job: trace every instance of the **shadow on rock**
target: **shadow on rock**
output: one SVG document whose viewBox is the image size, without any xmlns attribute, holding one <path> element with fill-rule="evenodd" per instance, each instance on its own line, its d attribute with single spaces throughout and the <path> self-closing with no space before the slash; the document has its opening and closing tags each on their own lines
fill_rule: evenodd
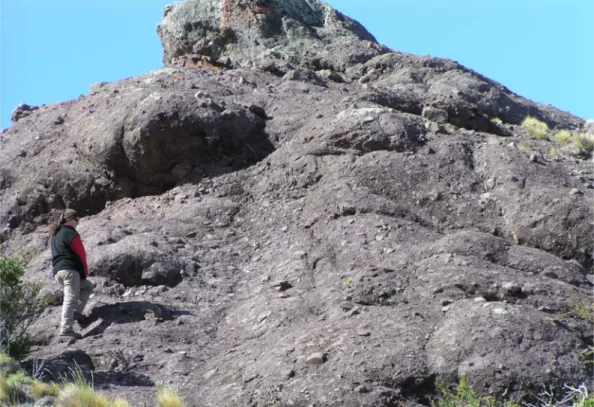
<svg viewBox="0 0 594 407">
<path fill-rule="evenodd" d="M 98 388 L 117 385 L 118 386 L 131 386 L 152 387 L 156 384 L 149 377 L 141 374 L 130 372 L 108 372 L 98 371 L 93 374 L 94 383 Z"/>
<path fill-rule="evenodd" d="M 87 330 L 93 327 L 93 332 L 88 332 L 84 336 L 99 334 L 112 324 L 123 324 L 137 322 L 145 320 L 154 320 L 158 322 L 168 320 L 172 320 L 182 315 L 190 315 L 191 313 L 187 311 L 179 310 L 162 305 L 145 301 L 130 301 L 118 303 L 101 305 L 93 307 L 87 319 L 81 326 Z"/>
<path fill-rule="evenodd" d="M 49 381 L 72 380 L 80 375 L 86 378 L 90 377 L 91 373 L 94 369 L 94 365 L 90 356 L 82 350 L 67 350 L 58 354 L 43 356 L 32 359 L 25 360 L 22 365 L 27 372 L 32 376 L 41 380 Z"/>
</svg>

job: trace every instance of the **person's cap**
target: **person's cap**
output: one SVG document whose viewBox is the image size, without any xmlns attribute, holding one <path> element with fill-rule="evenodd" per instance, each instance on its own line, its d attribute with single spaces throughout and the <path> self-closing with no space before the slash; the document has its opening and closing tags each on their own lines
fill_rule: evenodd
<svg viewBox="0 0 594 407">
<path fill-rule="evenodd" d="M 78 218 L 78 216 L 77 212 L 73 209 L 66 209 L 62 214 L 60 218 L 60 223 L 62 223 L 62 224 L 67 222 Z"/>
</svg>

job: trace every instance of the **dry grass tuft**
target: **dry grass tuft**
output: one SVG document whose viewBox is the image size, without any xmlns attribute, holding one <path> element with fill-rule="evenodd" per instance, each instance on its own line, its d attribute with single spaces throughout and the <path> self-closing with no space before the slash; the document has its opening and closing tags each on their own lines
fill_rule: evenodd
<svg viewBox="0 0 594 407">
<path fill-rule="evenodd" d="M 157 398 L 157 407 L 185 407 L 185 404 L 182 399 L 178 396 L 176 392 L 170 389 L 163 389 L 158 392 Z"/>
<path fill-rule="evenodd" d="M 524 127 L 527 131 L 529 136 L 536 138 L 540 140 L 547 140 L 548 138 L 549 129 L 546 123 L 542 122 L 535 118 L 531 116 L 527 116 L 522 123 L 522 127 Z"/>
</svg>

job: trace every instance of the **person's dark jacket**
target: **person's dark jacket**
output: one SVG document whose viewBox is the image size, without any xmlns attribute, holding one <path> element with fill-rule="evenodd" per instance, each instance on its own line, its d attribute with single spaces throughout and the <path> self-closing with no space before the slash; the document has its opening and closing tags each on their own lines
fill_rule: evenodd
<svg viewBox="0 0 594 407">
<path fill-rule="evenodd" d="M 73 270 L 78 271 L 81 279 L 85 280 L 88 274 L 88 269 L 85 250 L 80 237 L 74 228 L 63 225 L 51 239 L 52 265 L 53 276 L 60 270 Z"/>
</svg>

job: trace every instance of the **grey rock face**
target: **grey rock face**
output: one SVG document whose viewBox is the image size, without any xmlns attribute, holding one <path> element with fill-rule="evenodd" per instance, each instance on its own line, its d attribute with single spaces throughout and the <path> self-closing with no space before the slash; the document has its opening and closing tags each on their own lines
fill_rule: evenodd
<svg viewBox="0 0 594 407">
<path fill-rule="evenodd" d="M 38 110 L 41 114 L 19 121 L 31 136 L 19 141 L 6 139 L 18 137 L 19 127 L 8 132 L 3 143 L 0 185 L 13 191 L 11 196 L 1 195 L 0 219 L 9 230 L 29 221 L 46 219 L 48 211 L 68 206 L 77 208 L 80 213 L 95 213 L 103 208 L 108 200 L 159 193 L 170 188 L 184 179 L 199 178 L 212 172 L 216 165 L 217 172 L 233 170 L 257 161 L 272 151 L 272 145 L 264 132 L 265 120 L 243 106 L 239 106 L 230 101 L 203 100 L 193 97 L 197 92 L 191 82 L 186 82 L 182 75 L 170 70 L 163 70 L 108 86 L 104 85 L 101 92 L 93 94 L 76 105 L 71 102 Z M 36 171 L 28 171 L 26 156 L 19 155 L 22 150 L 36 157 Z M 67 122 L 58 128 L 52 124 L 56 116 L 66 117 Z M 219 87 L 215 82 L 205 86 Z M 230 93 L 221 89 L 221 94 Z"/>
<path fill-rule="evenodd" d="M 24 117 L 26 117 L 33 111 L 38 109 L 38 107 L 36 106 L 31 106 L 27 104 L 23 103 L 20 103 L 12 112 L 11 118 L 13 122 L 17 122 L 19 120 Z"/>
<path fill-rule="evenodd" d="M 76 374 L 81 373 L 86 376 L 95 369 L 93 362 L 89 355 L 84 351 L 76 349 L 62 349 L 59 353 L 53 354 L 40 355 L 36 358 L 27 360 L 24 364 L 29 369 L 39 369 L 42 374 L 43 380 L 47 380 L 56 381 L 72 379 Z"/>
<path fill-rule="evenodd" d="M 167 62 L 175 58 L 196 62 L 97 87 L 78 101 L 40 107 L 7 129 L 0 144 L 0 211 L 2 254 L 16 255 L 30 250 L 29 276 L 44 278 L 49 294 L 62 292 L 50 278 L 47 222 L 68 204 L 84 215 L 78 228 L 87 249 L 95 293 L 89 305 L 86 336 L 69 346 L 72 351 L 85 351 L 106 391 L 151 405 L 155 381 L 173 381 L 189 405 L 273 405 L 386 406 L 427 404 L 439 378 L 453 386 L 464 373 L 479 394 L 520 396 L 537 392 L 545 385 L 578 384 L 591 374 L 584 353 L 592 344 L 592 323 L 571 312 L 574 300 L 589 301 L 591 294 L 594 180 L 589 159 L 563 152 L 553 161 L 546 153 L 557 141 L 544 142 L 528 137 L 518 125 L 528 113 L 548 123 L 551 128 L 583 129 L 583 119 L 525 100 L 504 87 L 452 61 L 370 49 L 370 55 L 358 53 L 370 38 L 354 23 L 317 2 L 251 1 L 224 11 L 225 2 L 193 0 L 170 7 L 160 28 Z M 61 298 L 56 294 L 54 303 L 29 330 L 37 348 L 32 358 L 63 358 L 66 345 L 55 343 Z M 255 57 L 246 45 L 251 31 L 241 30 L 248 17 L 257 20 Z M 220 30 L 224 14 L 228 17 L 231 40 Z M 267 47 L 272 50 L 266 58 L 258 56 Z"/>
</svg>

